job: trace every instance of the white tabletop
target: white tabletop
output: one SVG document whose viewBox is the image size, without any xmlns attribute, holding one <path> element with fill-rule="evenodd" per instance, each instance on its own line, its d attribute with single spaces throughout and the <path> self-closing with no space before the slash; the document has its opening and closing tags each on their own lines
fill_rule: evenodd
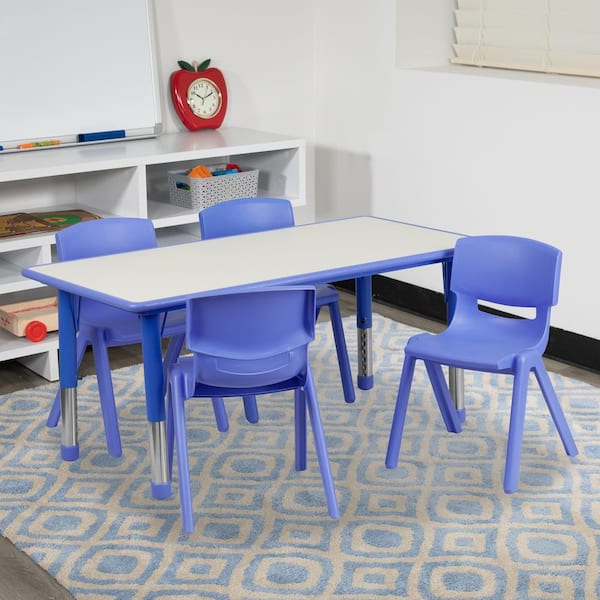
<svg viewBox="0 0 600 600">
<path fill-rule="evenodd" d="M 374 217 L 357 217 L 256 233 L 202 241 L 135 252 L 36 266 L 23 270 L 24 275 L 65 291 L 97 299 L 124 309 L 139 312 L 181 304 L 188 298 L 226 290 L 230 291 L 266 283 L 316 283 L 340 280 L 438 262 L 450 258 L 459 235 L 451 233 Z"/>
</svg>

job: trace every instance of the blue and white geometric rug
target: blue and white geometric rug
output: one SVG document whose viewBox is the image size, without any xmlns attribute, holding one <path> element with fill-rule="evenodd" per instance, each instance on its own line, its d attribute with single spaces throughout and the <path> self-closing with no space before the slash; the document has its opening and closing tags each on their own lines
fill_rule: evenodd
<svg viewBox="0 0 600 600">
<path fill-rule="evenodd" d="M 422 365 L 417 366 L 398 469 L 386 470 L 384 460 L 405 342 L 416 330 L 376 316 L 373 331 L 375 387 L 367 392 L 358 390 L 355 405 L 344 404 L 329 324 L 320 324 L 312 352 L 312 361 L 342 516 L 337 522 L 328 517 L 315 456 L 310 438 L 308 471 L 294 471 L 293 404 L 290 394 L 259 398 L 260 423 L 252 425 L 245 421 L 240 400 L 229 400 L 230 432 L 218 433 L 209 402 L 191 401 L 188 406 L 188 427 L 196 525 L 193 535 L 181 534 L 176 469 L 171 499 L 157 502 L 149 494 L 149 468 L 142 374 L 138 366 L 114 372 L 124 453 L 119 460 L 107 456 L 94 376 L 83 380 L 79 389 L 80 460 L 70 463 L 59 461 L 59 431 L 45 428 L 46 415 L 56 388 L 52 384 L 0 398 L 0 531 L 50 573 L 79 600 L 170 600 L 186 598 L 217 600 L 344 599 L 576 600 L 600 598 L 600 390 L 583 383 L 551 375 L 581 452 L 576 458 L 567 457 L 532 377 L 530 388 L 519 491 L 509 496 L 502 491 L 504 457 L 512 381 L 509 377 L 465 372 L 467 419 L 461 435 L 446 432 Z M 353 318 L 345 321 L 353 365 L 357 349 Z"/>
</svg>

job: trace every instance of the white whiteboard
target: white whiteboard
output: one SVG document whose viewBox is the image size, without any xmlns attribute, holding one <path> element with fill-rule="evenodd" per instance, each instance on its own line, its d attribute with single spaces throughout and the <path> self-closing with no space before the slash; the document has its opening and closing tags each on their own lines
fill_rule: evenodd
<svg viewBox="0 0 600 600">
<path fill-rule="evenodd" d="M 127 137 L 155 135 L 160 131 L 160 105 L 153 45 L 151 0 L 0 0 L 0 145 L 10 149 L 23 142 L 57 139 L 63 143 L 76 142 L 78 134 L 126 129 Z"/>
</svg>

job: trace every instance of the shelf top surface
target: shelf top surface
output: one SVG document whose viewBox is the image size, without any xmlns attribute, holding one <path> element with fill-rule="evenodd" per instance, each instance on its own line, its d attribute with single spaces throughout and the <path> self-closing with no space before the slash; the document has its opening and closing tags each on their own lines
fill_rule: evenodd
<svg viewBox="0 0 600 600">
<path fill-rule="evenodd" d="M 43 148 L 16 152 L 0 152 L 0 182 L 112 169 L 164 163 L 220 156 L 297 148 L 303 148 L 305 144 L 303 139 L 279 134 L 234 127 L 225 127 L 220 129 L 191 132 L 164 133 L 156 137 L 121 141 L 66 145 L 62 147 Z"/>
<path fill-rule="evenodd" d="M 374 217 L 355 217 L 257 233 L 201 241 L 123 254 L 35 266 L 24 270 L 24 275 L 66 291 L 90 297 L 133 312 L 143 312 L 182 304 L 188 298 L 226 291 L 237 291 L 267 284 L 313 284 L 346 279 L 450 260 L 456 241 L 461 235 Z"/>
</svg>

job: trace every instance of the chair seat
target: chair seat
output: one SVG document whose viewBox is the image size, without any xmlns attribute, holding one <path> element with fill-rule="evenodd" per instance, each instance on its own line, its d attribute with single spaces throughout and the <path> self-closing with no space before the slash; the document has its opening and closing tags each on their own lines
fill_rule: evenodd
<svg viewBox="0 0 600 600">
<path fill-rule="evenodd" d="M 423 333 L 412 337 L 407 344 L 406 351 L 417 358 L 466 369 L 499 372 L 513 372 L 515 358 L 530 350 L 539 355 L 539 337 L 533 327 L 528 328 L 522 319 L 506 319 L 498 320 L 492 315 L 486 315 L 471 326 L 464 326 L 459 329 L 450 328 L 438 334 Z"/>
</svg>

